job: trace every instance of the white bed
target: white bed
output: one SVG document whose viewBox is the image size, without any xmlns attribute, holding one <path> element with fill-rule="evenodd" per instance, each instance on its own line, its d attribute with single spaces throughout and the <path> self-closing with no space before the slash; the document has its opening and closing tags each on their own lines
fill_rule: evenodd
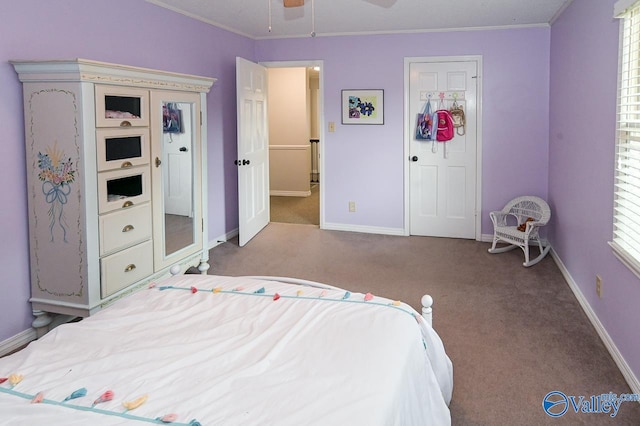
<svg viewBox="0 0 640 426">
<path fill-rule="evenodd" d="M 375 296 L 348 292 L 341 289 L 303 286 L 258 278 L 182 275 L 138 292 L 79 322 L 62 325 L 16 354 L 0 359 L 0 378 L 11 378 L 0 385 L 0 424 L 23 425 L 104 425 L 158 423 L 163 415 L 176 414 L 176 425 L 403 425 L 450 425 L 449 403 L 452 391 L 452 366 L 439 337 L 427 322 L 408 305 Z M 146 402 L 130 411 L 122 405 L 146 396 Z M 91 406 L 107 390 L 112 390 L 114 399 Z M 79 389 L 86 389 L 86 395 L 62 402 Z M 38 393 L 45 399 L 40 403 L 31 403 Z"/>
</svg>

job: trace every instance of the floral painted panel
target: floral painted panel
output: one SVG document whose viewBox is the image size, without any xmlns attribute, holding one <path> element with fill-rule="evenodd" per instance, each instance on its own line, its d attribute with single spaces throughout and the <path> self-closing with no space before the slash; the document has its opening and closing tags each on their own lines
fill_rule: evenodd
<svg viewBox="0 0 640 426">
<path fill-rule="evenodd" d="M 32 281 L 33 297 L 44 297 L 48 294 L 58 296 L 67 296 L 69 301 L 80 302 L 84 292 L 86 264 L 82 228 L 82 189 L 79 181 L 80 149 L 80 136 L 78 102 L 76 94 L 72 90 L 50 89 L 35 90 L 25 99 L 28 112 L 26 125 L 27 153 L 30 164 L 29 186 L 30 190 L 29 208 L 33 218 L 30 225 L 30 238 L 32 257 Z"/>
</svg>

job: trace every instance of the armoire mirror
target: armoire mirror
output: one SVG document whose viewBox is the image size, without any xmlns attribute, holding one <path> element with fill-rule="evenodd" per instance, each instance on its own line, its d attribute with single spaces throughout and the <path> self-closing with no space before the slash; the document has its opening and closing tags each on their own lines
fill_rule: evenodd
<svg viewBox="0 0 640 426">
<path fill-rule="evenodd" d="M 167 91 L 158 91 L 151 94 L 152 114 L 151 120 L 153 181 L 162 183 L 153 187 L 154 244 L 155 248 L 154 262 L 156 269 L 174 265 L 175 259 L 197 252 L 202 244 L 202 217 L 201 202 L 202 194 L 200 174 L 201 164 L 201 149 L 200 102 L 198 94 Z"/>
<path fill-rule="evenodd" d="M 192 171 L 193 159 L 192 155 L 193 147 L 193 105 L 185 102 L 178 102 L 164 101 L 162 105 L 163 127 L 162 139 L 163 189 L 164 222 L 165 236 L 165 257 L 193 244 L 194 240 L 194 216 Z"/>
</svg>

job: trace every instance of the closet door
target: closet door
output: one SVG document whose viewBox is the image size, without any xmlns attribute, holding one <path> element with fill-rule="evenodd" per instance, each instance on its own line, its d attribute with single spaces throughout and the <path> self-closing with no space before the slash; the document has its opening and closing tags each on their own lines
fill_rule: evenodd
<svg viewBox="0 0 640 426">
<path fill-rule="evenodd" d="M 201 111 L 199 94 L 167 91 L 151 91 L 151 125 L 152 149 L 151 156 L 154 235 L 154 263 L 156 271 L 172 265 L 187 256 L 202 250 L 202 230 L 203 224 L 201 190 L 202 180 L 201 161 Z"/>
</svg>

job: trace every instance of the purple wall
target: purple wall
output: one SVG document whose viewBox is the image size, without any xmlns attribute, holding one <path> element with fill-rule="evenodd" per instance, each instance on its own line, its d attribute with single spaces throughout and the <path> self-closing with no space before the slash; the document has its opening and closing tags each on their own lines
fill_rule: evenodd
<svg viewBox="0 0 640 426">
<path fill-rule="evenodd" d="M 403 150 L 404 80 L 404 57 L 428 56 L 482 55 L 484 68 L 483 95 L 483 209 L 482 233 L 493 233 L 487 212 L 503 207 L 506 201 L 518 195 L 529 194 L 547 197 L 549 48 L 550 32 L 547 28 L 392 35 L 303 38 L 258 41 L 256 51 L 258 61 L 323 60 L 325 122 L 336 122 L 336 133 L 325 132 L 324 150 L 325 222 L 387 228 L 403 228 L 404 211 L 403 180 L 404 154 Z M 385 126 L 341 126 L 340 90 L 356 88 L 385 89 Z M 348 213 L 349 200 L 357 201 L 357 213 Z"/>
<path fill-rule="evenodd" d="M 640 340 L 636 326 L 640 321 L 640 280 L 615 258 L 607 242 L 612 239 L 615 124 L 618 56 L 619 22 L 612 18 L 614 0 L 583 0 L 572 4 L 554 24 L 551 33 L 550 129 L 549 154 L 549 199 L 553 211 L 551 240 L 555 250 L 636 376 L 640 376 Z M 595 290 L 595 274 L 601 275 L 603 282 L 603 297 L 598 299 Z"/>
<path fill-rule="evenodd" d="M 3 318 L 0 328 L 0 341 L 27 329 L 30 323 L 28 257 L 21 87 L 8 59 L 48 59 L 77 57 L 214 77 L 219 79 L 208 96 L 209 138 L 209 208 L 210 240 L 237 228 L 237 178 L 233 160 L 235 156 L 235 56 L 264 61 L 289 60 L 324 60 L 325 120 L 337 123 L 336 133 L 326 133 L 324 157 L 326 169 L 326 221 L 333 224 L 402 229 L 404 215 L 403 184 L 403 100 L 404 56 L 482 55 L 484 63 L 483 96 L 483 234 L 492 232 L 487 212 L 500 207 L 511 197 L 527 193 L 547 197 L 550 32 L 548 28 L 348 37 L 330 37 L 253 41 L 168 11 L 143 1 L 88 2 L 79 0 L 52 3 L 35 0 L 24 0 L 2 11 L 3 34 L 12 34 L 11 41 L 0 37 L 0 76 L 3 98 L 0 108 L 4 120 L 5 142 L 0 144 L 7 184 L 1 186 L 0 195 L 5 202 L 1 215 L 0 308 Z M 340 90 L 345 88 L 380 88 L 385 90 L 385 126 L 340 126 Z M 347 207 L 349 199 L 358 202 L 358 212 L 349 214 Z"/>
<path fill-rule="evenodd" d="M 2 206 L 0 210 L 0 311 L 0 342 L 29 328 L 32 318 L 28 299 L 30 295 L 29 277 L 26 199 L 26 188 L 22 88 L 14 69 L 7 61 L 13 59 L 68 59 L 77 57 L 218 78 L 208 97 L 208 137 L 210 234 L 213 238 L 237 227 L 237 172 L 233 164 L 236 136 L 235 59 L 237 55 L 253 59 L 254 41 L 188 18 L 143 1 L 117 0 L 98 2 L 79 0 L 66 0 L 62 2 L 45 2 L 37 0 L 23 0 L 3 9 L 1 21 L 3 35 L 0 39 L 0 86 L 3 100 L 0 104 L 0 114 L 3 118 L 3 140 L 0 144 L 3 183 L 0 187 Z"/>
</svg>

